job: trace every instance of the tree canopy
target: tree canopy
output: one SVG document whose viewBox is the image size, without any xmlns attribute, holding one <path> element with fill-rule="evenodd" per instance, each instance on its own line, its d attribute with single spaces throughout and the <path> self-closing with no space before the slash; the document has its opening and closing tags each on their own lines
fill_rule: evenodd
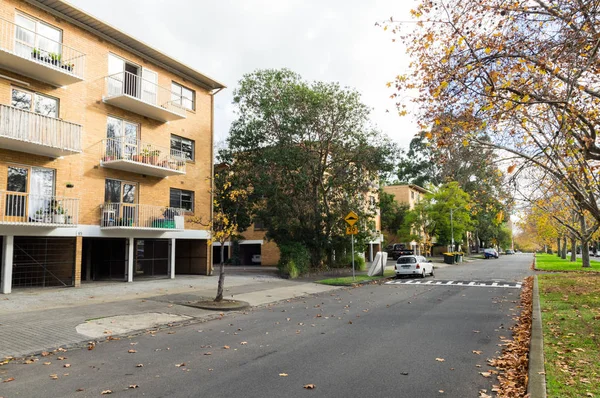
<svg viewBox="0 0 600 398">
<path fill-rule="evenodd" d="M 370 125 L 369 110 L 360 100 L 360 95 L 354 90 L 341 87 L 337 83 L 308 82 L 289 69 L 276 70 L 258 70 L 243 77 L 234 93 L 234 100 L 237 116 L 231 127 L 226 149 L 221 151 L 220 157 L 236 170 L 244 170 L 247 186 L 252 186 L 255 199 L 254 216 L 264 222 L 268 238 L 281 245 L 287 242 L 299 242 L 309 250 L 313 268 L 331 260 L 335 238 L 345 234 L 344 216 L 352 209 L 359 215 L 362 240 L 373 238 L 369 226 L 376 211 L 376 196 L 380 174 L 392 171 L 391 159 L 396 147 Z"/>
</svg>

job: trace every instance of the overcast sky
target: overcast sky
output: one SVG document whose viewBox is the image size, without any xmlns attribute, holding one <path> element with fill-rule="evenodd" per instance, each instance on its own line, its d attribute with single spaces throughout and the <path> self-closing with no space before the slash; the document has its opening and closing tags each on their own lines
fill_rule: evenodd
<svg viewBox="0 0 600 398">
<path fill-rule="evenodd" d="M 216 96 L 215 119 L 215 141 L 221 141 L 226 137 L 233 118 L 232 92 L 243 75 L 260 68 L 288 68 L 298 73 L 306 80 L 335 81 L 358 90 L 363 95 L 363 102 L 373 109 L 371 118 L 378 128 L 405 148 L 416 131 L 416 124 L 408 117 L 399 117 L 390 96 L 394 92 L 385 84 L 399 74 L 406 72 L 408 61 L 401 44 L 391 42 L 392 35 L 375 26 L 375 22 L 392 17 L 397 20 L 410 20 L 409 12 L 414 0 L 177 0 L 105 0 L 101 1 L 79 0 L 66 0 L 83 10 L 225 84 L 229 87 Z"/>
</svg>

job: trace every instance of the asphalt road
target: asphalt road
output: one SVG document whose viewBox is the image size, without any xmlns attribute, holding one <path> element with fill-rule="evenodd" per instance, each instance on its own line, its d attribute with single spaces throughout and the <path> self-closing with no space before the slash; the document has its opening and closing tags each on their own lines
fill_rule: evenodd
<svg viewBox="0 0 600 398">
<path fill-rule="evenodd" d="M 490 394 L 496 377 L 485 378 L 479 373 L 488 370 L 486 359 L 496 356 L 501 349 L 501 339 L 511 337 L 509 329 L 518 310 L 516 303 L 520 290 L 515 288 L 401 284 L 397 285 L 369 285 L 357 288 L 340 290 L 225 316 L 220 319 L 97 344 L 94 350 L 83 349 L 53 354 L 30 364 L 13 363 L 0 367 L 0 379 L 14 377 L 14 381 L 0 384 L 0 397 L 98 397 L 103 391 L 112 390 L 112 396 L 188 397 L 478 397 L 482 388 Z M 435 280 L 490 281 L 518 282 L 530 274 L 531 255 L 513 255 L 494 260 L 483 260 L 436 270 Z M 314 383 L 315 389 L 309 390 L 302 387 Z"/>
</svg>

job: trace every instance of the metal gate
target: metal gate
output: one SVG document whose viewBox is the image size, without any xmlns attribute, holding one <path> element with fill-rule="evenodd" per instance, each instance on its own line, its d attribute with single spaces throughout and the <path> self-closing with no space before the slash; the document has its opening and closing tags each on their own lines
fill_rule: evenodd
<svg viewBox="0 0 600 398">
<path fill-rule="evenodd" d="M 76 238 L 35 237 L 14 237 L 13 287 L 40 287 L 73 286 L 75 266 L 76 248 Z"/>
</svg>

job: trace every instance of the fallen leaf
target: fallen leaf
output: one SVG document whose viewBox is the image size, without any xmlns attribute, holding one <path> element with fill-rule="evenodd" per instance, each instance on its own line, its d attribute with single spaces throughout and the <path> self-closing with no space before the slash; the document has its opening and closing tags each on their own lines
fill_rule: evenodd
<svg viewBox="0 0 600 398">
<path fill-rule="evenodd" d="M 89 350 L 93 350 L 94 349 L 96 344 L 94 343 L 96 342 L 89 342 L 88 345 L 87 349 Z"/>
<path fill-rule="evenodd" d="M 438 392 L 440 393 L 444 393 L 444 390 L 439 390 Z"/>
<path fill-rule="evenodd" d="M 64 360 L 68 358 L 60 356 L 56 358 L 58 359 L 56 360 Z"/>
<path fill-rule="evenodd" d="M 440 362 L 444 362 L 446 360 L 442 358 L 436 358 L 435 360 Z"/>
<path fill-rule="evenodd" d="M 54 380 L 58 379 L 58 378 L 57 374 L 50 374 L 52 375 L 48 376 Z"/>
<path fill-rule="evenodd" d="M 135 389 L 139 387 L 137 384 L 132 384 L 131 386 L 130 384 L 128 388 L 131 389 Z"/>
<path fill-rule="evenodd" d="M 101 393 L 101 395 L 105 395 L 112 394 L 112 391 L 110 390 L 103 390 Z"/>
<path fill-rule="evenodd" d="M 51 362 L 44 362 L 43 365 L 51 365 Z"/>
<path fill-rule="evenodd" d="M 79 392 L 81 392 L 85 390 L 83 388 L 79 388 L 74 391 Z"/>
<path fill-rule="evenodd" d="M 180 363 L 182 364 L 177 364 L 174 366 L 179 367 L 183 367 L 187 365 L 184 363 Z"/>
<path fill-rule="evenodd" d="M 133 349 L 131 349 L 127 351 L 129 352 L 127 353 L 136 353 L 137 351 Z"/>
<path fill-rule="evenodd" d="M 243 341 L 239 344 L 243 345 L 247 345 L 248 343 L 245 341 Z"/>
<path fill-rule="evenodd" d="M 71 365 L 67 363 L 68 364 L 64 364 L 63 367 L 66 368 L 70 368 L 71 366 Z"/>
<path fill-rule="evenodd" d="M 491 376 L 491 373 L 489 372 L 479 372 L 482 376 L 487 378 Z"/>
<path fill-rule="evenodd" d="M 316 385 L 312 384 L 307 384 L 303 386 L 306 389 L 315 389 L 316 387 Z"/>
<path fill-rule="evenodd" d="M 41 353 L 42 358 L 43 357 L 47 357 L 46 356 L 50 355 L 50 353 L 45 351 Z"/>
<path fill-rule="evenodd" d="M 144 365 L 140 363 L 141 364 L 137 364 L 136 367 L 139 367 L 137 368 L 142 367 L 144 366 Z"/>
<path fill-rule="evenodd" d="M 15 380 L 15 378 L 14 377 L 10 377 L 6 379 L 2 382 L 4 383 L 7 383 Z"/>
<path fill-rule="evenodd" d="M 222 347 L 225 349 L 230 349 L 230 346 L 226 345 Z"/>
<path fill-rule="evenodd" d="M 286 373 L 279 373 L 279 376 L 282 377 L 286 377 L 289 375 Z"/>
<path fill-rule="evenodd" d="M 211 352 L 208 352 L 204 353 L 204 355 L 212 355 L 212 353 Z"/>
<path fill-rule="evenodd" d="M 410 374 L 407 372 L 400 372 L 401 375 L 405 375 L 406 376 Z"/>
<path fill-rule="evenodd" d="M 477 350 L 473 350 L 472 353 L 478 355 L 479 355 L 483 352 L 478 350 Z"/>
</svg>

